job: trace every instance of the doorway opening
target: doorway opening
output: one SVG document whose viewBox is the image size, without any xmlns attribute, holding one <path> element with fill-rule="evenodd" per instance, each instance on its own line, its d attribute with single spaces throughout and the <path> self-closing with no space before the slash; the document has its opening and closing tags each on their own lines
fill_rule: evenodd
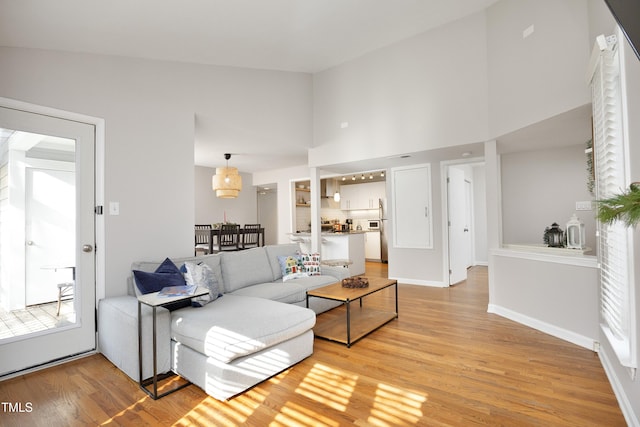
<svg viewBox="0 0 640 427">
<path fill-rule="evenodd" d="M 443 204 L 447 232 L 445 242 L 445 276 L 450 287 L 467 279 L 467 270 L 474 265 L 487 265 L 486 240 L 486 214 L 484 166 L 482 158 L 474 161 L 460 162 L 443 162 L 442 167 L 444 177 L 443 181 L 445 186 L 446 203 Z"/>
</svg>

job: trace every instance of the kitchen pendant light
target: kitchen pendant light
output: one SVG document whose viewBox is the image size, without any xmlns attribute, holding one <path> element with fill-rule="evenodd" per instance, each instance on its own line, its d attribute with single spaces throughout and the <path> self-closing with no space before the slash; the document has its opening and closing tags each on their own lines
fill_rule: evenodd
<svg viewBox="0 0 640 427">
<path fill-rule="evenodd" d="M 336 202 L 340 202 L 341 196 L 338 190 L 338 184 L 336 179 L 334 179 L 334 185 L 335 191 L 333 197 L 334 201 Z M 343 178 L 344 180 L 344 177 Z"/>
<path fill-rule="evenodd" d="M 228 162 L 232 154 L 227 153 L 225 155 L 226 163 L 225 167 L 216 168 L 216 173 L 212 179 L 212 187 L 216 192 L 216 196 L 219 198 L 236 198 L 242 189 L 242 179 L 238 172 L 237 168 L 228 166 Z"/>
</svg>

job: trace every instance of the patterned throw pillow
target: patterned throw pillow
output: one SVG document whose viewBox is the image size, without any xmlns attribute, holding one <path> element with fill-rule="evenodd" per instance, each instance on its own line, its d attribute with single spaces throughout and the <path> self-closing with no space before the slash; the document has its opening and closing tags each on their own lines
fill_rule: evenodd
<svg viewBox="0 0 640 427">
<path fill-rule="evenodd" d="M 304 266 L 306 272 L 309 276 L 322 275 L 321 271 L 320 254 L 318 253 L 311 254 L 301 254 L 300 257 Z"/>
<path fill-rule="evenodd" d="M 192 306 L 197 307 L 201 307 L 215 300 L 220 296 L 219 285 L 216 279 L 213 271 L 207 264 L 201 263 L 198 264 L 190 262 L 186 262 L 183 269 L 185 281 L 187 285 L 196 285 L 200 287 L 204 287 L 209 290 L 209 294 L 192 298 Z"/>
<path fill-rule="evenodd" d="M 302 262 L 301 258 L 297 256 L 278 256 L 278 260 L 281 268 L 283 279 L 282 277 L 283 282 L 286 281 L 302 277 L 307 277 L 308 275 Z"/>
</svg>

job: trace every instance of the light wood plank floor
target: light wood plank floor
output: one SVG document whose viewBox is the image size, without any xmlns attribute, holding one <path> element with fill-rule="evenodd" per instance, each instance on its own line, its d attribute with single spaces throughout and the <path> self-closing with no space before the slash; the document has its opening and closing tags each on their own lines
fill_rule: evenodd
<svg viewBox="0 0 640 427">
<path fill-rule="evenodd" d="M 325 425 L 418 426 L 459 426 L 482 425 L 522 426 L 624 426 L 625 422 L 597 355 L 592 352 L 486 312 L 488 297 L 486 267 L 471 268 L 468 281 L 447 289 L 400 285 L 399 317 L 347 349 L 344 345 L 316 339 L 313 355 L 299 364 L 227 402 L 218 402 L 193 385 L 156 401 L 151 400 L 127 377 L 101 356 L 97 355 L 0 383 L 0 402 L 31 403 L 32 412 L 14 413 L 0 410 L 0 425 L 58 426 L 101 425 L 305 426 Z M 392 292 L 382 291 L 365 304 L 389 304 Z M 385 265 L 367 263 L 367 275 L 386 275 Z"/>
</svg>

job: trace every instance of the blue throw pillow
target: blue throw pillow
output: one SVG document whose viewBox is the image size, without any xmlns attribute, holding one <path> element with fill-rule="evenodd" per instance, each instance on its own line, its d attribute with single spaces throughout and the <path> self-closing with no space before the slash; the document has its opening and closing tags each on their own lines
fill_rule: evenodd
<svg viewBox="0 0 640 427">
<path fill-rule="evenodd" d="M 138 270 L 133 270 L 136 285 L 141 293 L 144 294 L 160 291 L 162 288 L 170 286 L 184 286 L 186 283 L 183 275 L 175 264 L 167 257 L 160 266 L 156 269 L 154 273 L 146 272 Z"/>
</svg>

